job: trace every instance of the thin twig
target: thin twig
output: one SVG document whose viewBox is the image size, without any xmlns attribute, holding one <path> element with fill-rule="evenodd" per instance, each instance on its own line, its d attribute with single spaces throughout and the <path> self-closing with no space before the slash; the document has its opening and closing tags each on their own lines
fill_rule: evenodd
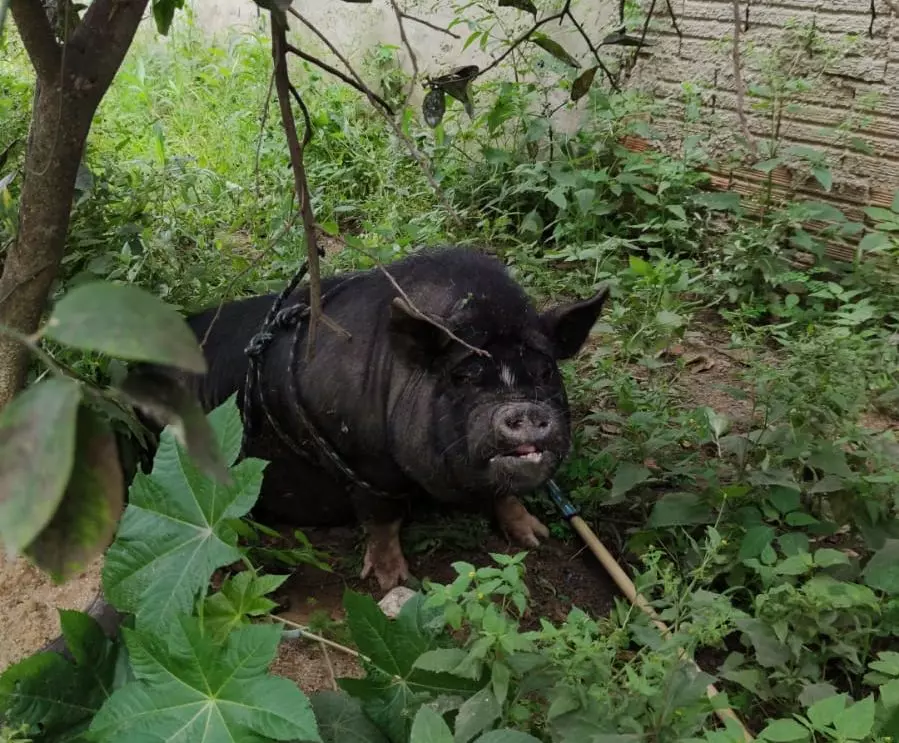
<svg viewBox="0 0 899 743">
<path fill-rule="evenodd" d="M 425 157 L 397 123 L 392 116 L 376 107 L 393 131 L 395 135 L 405 146 L 409 152 L 419 165 L 433 189 L 457 227 L 462 227 L 462 221 L 437 181 Z M 317 36 L 340 61 L 357 82 L 364 93 L 374 105 L 376 99 L 374 94 L 364 82 L 346 58 L 322 32 L 310 21 L 297 11 L 294 7 L 290 7 L 288 11 Z"/>
<path fill-rule="evenodd" d="M 474 346 L 461 339 L 451 330 L 419 309 L 391 274 L 376 256 L 360 247 L 350 244 L 339 235 L 333 237 L 341 242 L 347 249 L 358 252 L 373 262 L 378 269 L 382 272 L 406 304 L 413 315 L 445 333 L 449 338 L 476 354 L 484 357 L 491 358 L 491 354 L 487 351 Z"/>
<path fill-rule="evenodd" d="M 528 40 L 539 28 L 555 20 L 560 20 L 570 13 L 571 0 L 566 0 L 564 7 L 556 13 L 539 20 L 532 25 L 530 29 L 514 40 L 508 49 L 486 67 L 477 73 L 478 77 L 495 68 L 521 44 Z"/>
<path fill-rule="evenodd" d="M 675 13 L 671 4 L 671 0 L 665 0 L 667 9 L 674 29 L 680 39 L 682 39 L 683 35 L 679 27 Z"/>
<path fill-rule="evenodd" d="M 589 36 L 584 30 L 569 8 L 567 12 L 567 16 L 584 40 L 595 59 L 598 65 L 605 75 L 613 89 L 617 92 L 620 91 L 620 87 L 608 68 L 604 63 L 599 53 L 598 49 L 593 43 Z"/>
<path fill-rule="evenodd" d="M 635 49 L 633 58 L 636 62 L 637 57 L 644 46 L 646 37 L 648 32 L 648 28 L 651 22 L 652 17 L 654 13 L 657 0 L 652 0 L 641 30 L 641 36 L 640 34 L 639 44 Z"/>
<path fill-rule="evenodd" d="M 733 73 L 735 90 L 737 114 L 743 134 L 749 148 L 753 155 L 758 155 L 758 147 L 750 130 L 747 116 L 745 111 L 744 102 L 745 91 L 742 77 L 740 52 L 741 24 L 739 0 L 732 0 L 732 5 L 734 25 L 732 51 Z"/>
<path fill-rule="evenodd" d="M 401 14 L 403 18 L 422 25 L 431 29 L 448 35 L 456 39 L 462 39 L 459 35 L 446 28 L 443 28 L 426 20 L 413 16 L 402 10 Z"/>
<path fill-rule="evenodd" d="M 396 0 L 389 0 L 395 15 L 399 29 L 401 40 L 409 55 L 413 69 L 413 73 L 410 85 L 409 92 L 406 97 L 407 101 L 414 90 L 415 86 L 420 74 L 416 55 L 407 36 L 403 20 L 402 12 L 399 7 Z"/>
<path fill-rule="evenodd" d="M 332 641 L 311 632 L 303 625 L 297 623 L 278 615 L 268 615 L 273 619 L 300 632 L 306 638 L 315 641 L 344 653 L 363 660 L 370 661 L 368 657 L 348 647 Z"/>
<path fill-rule="evenodd" d="M 326 644 L 320 642 L 320 648 L 324 657 L 332 688 L 335 692 L 339 690 L 334 669 Z"/>
<path fill-rule="evenodd" d="M 364 94 L 367 92 L 364 87 L 359 85 L 356 81 L 330 65 L 314 56 L 303 51 L 288 43 L 287 48 L 288 52 L 316 66 L 334 76 Z M 394 115 L 392 107 L 382 98 L 373 92 L 370 94 L 374 98 L 375 102 L 385 109 L 389 114 Z"/>
<path fill-rule="evenodd" d="M 257 200 L 260 196 L 260 167 L 262 143 L 270 107 L 271 96 L 274 85 L 274 69 L 271 75 L 263 109 L 257 143 L 255 158 L 255 176 L 256 194 Z"/>
</svg>

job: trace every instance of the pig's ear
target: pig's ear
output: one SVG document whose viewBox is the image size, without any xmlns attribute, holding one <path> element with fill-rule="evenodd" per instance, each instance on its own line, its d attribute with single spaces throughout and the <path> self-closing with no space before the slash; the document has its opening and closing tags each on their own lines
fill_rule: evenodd
<svg viewBox="0 0 899 743">
<path fill-rule="evenodd" d="M 396 351 L 413 361 L 424 363 L 434 359 L 448 346 L 451 340 L 443 330 L 427 320 L 401 297 L 396 297 L 391 301 L 389 327 L 392 342 Z"/>
<path fill-rule="evenodd" d="M 543 313 L 541 317 L 544 329 L 553 345 L 557 359 L 567 359 L 577 354 L 586 340 L 590 331 L 597 320 L 609 293 L 609 286 L 603 286 L 594 296 L 588 299 L 556 307 Z"/>
</svg>

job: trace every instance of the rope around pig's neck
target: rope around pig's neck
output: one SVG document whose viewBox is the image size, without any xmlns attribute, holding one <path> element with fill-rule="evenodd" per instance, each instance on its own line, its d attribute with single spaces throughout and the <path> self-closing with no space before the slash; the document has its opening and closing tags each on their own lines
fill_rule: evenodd
<svg viewBox="0 0 899 743">
<path fill-rule="evenodd" d="M 257 421 L 253 414 L 254 390 L 259 405 L 268 423 L 279 438 L 296 454 L 314 465 L 319 464 L 314 456 L 300 443 L 286 433 L 272 414 L 266 402 L 261 383 L 263 362 L 265 353 L 278 332 L 294 329 L 286 374 L 289 397 L 293 404 L 293 411 L 314 443 L 316 448 L 349 482 L 350 486 L 359 487 L 380 498 L 396 499 L 401 496 L 378 489 L 355 472 L 312 423 L 302 403 L 298 389 L 299 351 L 302 334 L 302 321 L 307 319 L 312 310 L 304 301 L 288 307 L 283 307 L 286 300 L 296 289 L 308 269 L 308 265 L 305 261 L 274 300 L 259 330 L 251 339 L 244 351 L 249 363 L 244 382 L 242 413 L 244 427 L 241 449 L 245 455 Z M 359 275 L 350 275 L 321 297 L 321 306 L 348 282 L 353 280 Z"/>
</svg>

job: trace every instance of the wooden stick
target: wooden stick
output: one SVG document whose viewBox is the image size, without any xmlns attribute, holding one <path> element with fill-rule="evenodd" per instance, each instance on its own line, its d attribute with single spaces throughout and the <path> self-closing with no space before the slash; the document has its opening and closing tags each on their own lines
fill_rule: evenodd
<svg viewBox="0 0 899 743">
<path fill-rule="evenodd" d="M 631 603 L 643 611 L 666 638 L 671 638 L 671 631 L 645 599 L 637 590 L 634 584 L 619 564 L 581 517 L 575 515 L 568 517 L 572 527 L 587 545 Z M 714 710 L 719 719 L 725 724 L 729 721 L 736 723 L 740 728 L 746 741 L 754 740 L 752 735 L 729 706 Z M 678 656 L 691 662 L 696 669 L 702 671 L 694 659 L 689 658 L 683 648 L 678 648 Z M 713 684 L 709 684 L 706 689 L 707 696 L 711 700 L 720 693 Z"/>
</svg>

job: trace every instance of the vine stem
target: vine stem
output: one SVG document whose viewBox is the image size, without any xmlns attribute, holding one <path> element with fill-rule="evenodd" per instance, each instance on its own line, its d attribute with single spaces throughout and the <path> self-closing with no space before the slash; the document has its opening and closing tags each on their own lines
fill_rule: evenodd
<svg viewBox="0 0 899 743">
<path fill-rule="evenodd" d="M 272 619 L 300 632 L 301 636 L 320 643 L 346 654 L 366 661 L 371 662 L 371 659 L 364 655 L 353 649 L 327 639 L 319 635 L 313 633 L 305 626 L 288 619 L 275 615 L 269 615 Z"/>
</svg>

